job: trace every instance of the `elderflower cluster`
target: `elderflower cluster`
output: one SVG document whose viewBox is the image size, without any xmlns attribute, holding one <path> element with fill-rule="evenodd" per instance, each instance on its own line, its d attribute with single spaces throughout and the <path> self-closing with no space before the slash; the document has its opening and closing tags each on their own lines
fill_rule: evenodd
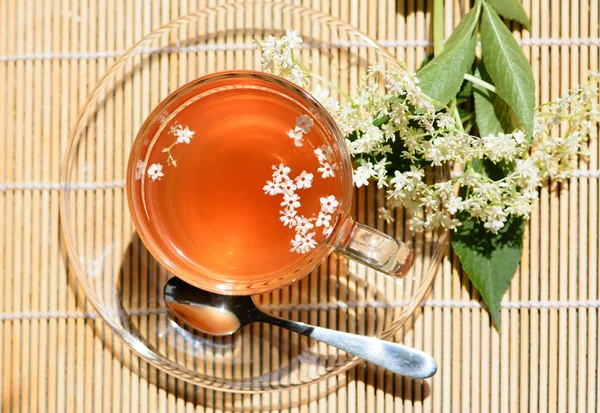
<svg viewBox="0 0 600 413">
<path fill-rule="evenodd" d="M 274 36 L 268 36 L 266 40 L 255 39 L 255 42 L 262 51 L 261 58 L 261 64 L 264 70 L 283 77 L 288 78 L 300 86 L 306 86 L 309 82 L 310 77 L 293 56 L 293 49 L 300 45 L 303 41 L 295 30 L 287 30 L 286 35 L 277 40 Z"/>
<path fill-rule="evenodd" d="M 582 156 L 586 155 L 589 142 L 596 139 L 600 117 L 598 106 L 599 73 L 591 73 L 592 85 L 577 87 L 564 97 L 542 106 L 536 111 L 534 136 L 531 142 L 520 129 L 510 133 L 478 137 L 466 133 L 455 108 L 439 108 L 418 86 L 418 78 L 401 67 L 386 71 L 381 79 L 381 65 L 369 67 L 354 97 L 350 97 L 330 84 L 345 100 L 343 104 L 318 85 L 312 93 L 332 115 L 346 139 L 347 146 L 355 161 L 353 178 L 355 186 L 362 187 L 375 180 L 378 187 L 386 189 L 386 205 L 379 210 L 383 219 L 393 221 L 393 208 L 404 207 L 410 216 L 409 223 L 413 230 L 427 230 L 439 227 L 453 229 L 461 224 L 456 214 L 462 213 L 480 221 L 492 233 L 498 232 L 510 216 L 528 217 L 539 190 L 546 178 L 561 179 L 568 178 Z M 302 40 L 289 41 L 298 35 L 287 36 L 258 43 L 262 51 L 264 70 L 289 77 L 305 87 L 313 74 L 294 58 L 293 50 Z M 436 169 L 456 171 L 442 183 L 426 178 Z M 481 164 L 490 164 L 502 172 L 502 178 L 493 179 Z"/>
</svg>

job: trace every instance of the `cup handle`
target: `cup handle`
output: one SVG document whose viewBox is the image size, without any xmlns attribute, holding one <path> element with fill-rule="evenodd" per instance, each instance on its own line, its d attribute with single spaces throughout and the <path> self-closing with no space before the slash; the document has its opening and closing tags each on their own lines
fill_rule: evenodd
<svg viewBox="0 0 600 413">
<path fill-rule="evenodd" d="M 398 278 L 406 275 L 413 264 L 415 255 L 414 250 L 402 242 L 388 235 L 363 224 L 353 221 L 347 236 L 345 240 L 338 249 L 342 254 L 373 269 Z"/>
</svg>

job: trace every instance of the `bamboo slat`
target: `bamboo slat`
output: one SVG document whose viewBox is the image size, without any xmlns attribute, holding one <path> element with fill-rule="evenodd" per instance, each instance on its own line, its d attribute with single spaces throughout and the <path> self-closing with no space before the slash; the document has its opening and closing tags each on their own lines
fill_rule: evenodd
<svg viewBox="0 0 600 413">
<path fill-rule="evenodd" d="M 126 412 L 168 411 L 183 412 L 269 411 L 286 412 L 407 412 L 488 411 L 495 412 L 600 411 L 599 298 L 599 215 L 598 178 L 581 176 L 559 184 L 544 185 L 527 226 L 522 264 L 503 303 L 501 333 L 493 329 L 486 311 L 469 303 L 478 298 L 452 251 L 448 250 L 428 299 L 395 338 L 432 353 L 440 366 L 436 376 L 426 381 L 411 381 L 365 363 L 339 376 L 302 389 L 265 395 L 227 395 L 191 385 L 151 367 L 116 337 L 102 320 L 81 314 L 94 312 L 77 283 L 65 252 L 59 228 L 57 184 L 70 130 L 89 92 L 122 51 L 145 34 L 176 17 L 226 0 L 122 0 L 34 0 L 25 2 L 0 0 L 0 287 L 0 411 L 97 412 L 121 411 Z M 588 78 L 588 71 L 600 68 L 599 0 L 523 0 L 523 4 L 532 21 L 531 33 L 511 23 L 516 39 L 528 42 L 523 48 L 532 65 L 539 104 L 559 97 Z M 129 149 L 124 142 L 102 141 L 105 134 L 136 134 L 141 119 L 183 78 L 256 61 L 257 53 L 248 50 L 220 51 L 202 55 L 175 53 L 153 58 L 150 65 L 126 84 L 105 109 L 133 113 L 131 118 L 98 117 L 94 126 L 98 145 L 81 150 L 78 162 L 87 166 L 99 182 L 119 177 Z M 388 45 L 388 50 L 415 71 L 432 48 L 421 43 L 430 39 L 432 0 L 297 0 L 293 2 L 332 14 Z M 128 245 L 133 226 L 123 212 L 126 201 L 120 191 L 97 191 L 91 198 L 73 198 L 77 226 L 87 231 L 77 242 L 86 255 L 100 260 L 97 246 L 112 237 Z M 309 322 L 341 326 L 363 334 L 379 327 L 356 322 L 379 313 L 374 308 L 360 308 L 354 313 L 290 311 L 281 315 Z M 155 267 L 156 274 L 123 285 L 124 305 L 144 309 L 157 304 L 157 296 L 152 296 L 167 274 Z M 290 295 L 306 288 L 309 303 L 317 303 L 338 286 L 323 275 L 340 270 L 341 261 L 331 258 L 318 277 L 305 278 Z M 383 196 L 372 187 L 358 192 L 353 208 L 360 220 L 393 233 L 375 214 Z M 291 355 L 272 354 L 248 338 L 241 350 L 257 359 L 256 371 L 264 371 Z M 445 36 L 459 22 L 469 2 L 445 1 Z M 130 319 L 158 346 L 165 346 L 150 330 L 153 325 L 167 322 L 163 315 Z M 252 27 L 281 17 L 258 14 L 253 18 L 225 19 L 218 24 Z M 312 50 L 302 50 L 303 58 L 320 71 L 330 71 L 330 60 Z M 599 171 L 600 146 L 592 144 L 589 158 L 579 161 L 580 170 Z M 136 266 L 152 262 L 146 250 L 133 241 L 130 252 L 141 259 L 122 271 L 139 272 Z M 353 88 L 365 68 L 354 67 L 339 74 L 341 84 Z M 350 289 L 338 299 L 351 301 L 370 292 L 349 278 Z M 266 326 L 253 326 L 277 339 L 298 340 L 294 336 Z M 233 44 L 252 42 L 246 31 L 244 35 L 208 39 Z M 273 292 L 264 304 L 288 302 L 291 296 Z M 182 352 L 174 355 L 184 363 L 203 363 Z M 347 53 L 335 51 L 332 57 L 348 65 Z M 225 373 L 237 377 L 250 373 L 239 368 Z M 103 231 L 103 221 L 110 217 L 116 225 Z M 288 26 L 310 25 L 309 20 L 296 20 Z M 105 271 L 118 269 L 121 262 L 110 262 Z M 316 26 L 309 26 L 315 38 L 321 34 Z M 415 246 L 423 246 L 423 239 L 415 237 Z M 536 305 L 549 301 L 560 305 Z"/>
</svg>

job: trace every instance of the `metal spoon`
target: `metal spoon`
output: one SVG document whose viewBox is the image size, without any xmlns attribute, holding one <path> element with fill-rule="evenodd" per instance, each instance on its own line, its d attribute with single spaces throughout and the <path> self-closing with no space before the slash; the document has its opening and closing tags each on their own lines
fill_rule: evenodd
<svg viewBox="0 0 600 413">
<path fill-rule="evenodd" d="M 413 378 L 427 378 L 436 373 L 437 365 L 433 358 L 425 352 L 403 345 L 369 337 L 313 326 L 298 322 L 277 318 L 261 311 L 250 296 L 229 296 L 212 293 L 194 287 L 175 277 L 169 280 L 165 286 L 164 293 L 166 304 L 175 315 L 191 326 L 205 333 L 217 336 L 230 335 L 246 325 L 256 322 L 263 322 L 278 326 L 328 344 L 396 373 Z"/>
</svg>

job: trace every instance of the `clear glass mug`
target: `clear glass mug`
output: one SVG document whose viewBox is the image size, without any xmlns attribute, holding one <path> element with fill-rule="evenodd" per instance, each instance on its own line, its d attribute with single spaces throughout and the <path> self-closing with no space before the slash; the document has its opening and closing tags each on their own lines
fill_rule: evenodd
<svg viewBox="0 0 600 413">
<path fill-rule="evenodd" d="M 401 277 L 407 273 L 414 261 L 414 251 L 404 243 L 352 219 L 351 208 L 353 190 L 351 158 L 343 136 L 335 121 L 316 99 L 297 85 L 276 76 L 257 71 L 232 71 L 211 74 L 184 85 L 159 104 L 142 126 L 133 144 L 128 163 L 126 184 L 129 206 L 136 230 L 151 254 L 165 267 L 175 275 L 198 288 L 222 294 L 249 295 L 264 293 L 284 287 L 310 273 L 334 250 L 369 267 L 394 277 Z M 152 210 L 150 198 L 153 193 L 169 198 L 179 194 L 168 192 L 170 175 L 183 170 L 181 163 L 176 169 L 165 165 L 159 177 L 153 165 L 166 156 L 160 143 L 176 125 L 182 131 L 186 118 L 190 123 L 204 116 L 204 120 L 194 127 L 200 129 L 211 123 L 212 129 L 194 131 L 193 138 L 184 149 L 176 148 L 182 156 L 194 149 L 200 165 L 225 152 L 218 149 L 223 141 L 229 140 L 228 146 L 235 154 L 237 145 L 247 144 L 247 138 L 212 138 L 207 136 L 241 119 L 252 119 L 252 112 L 257 117 L 272 116 L 256 126 L 277 125 L 292 113 L 297 114 L 296 123 L 290 125 L 288 135 L 284 129 L 264 153 L 284 148 L 283 152 L 271 154 L 277 159 L 292 163 L 301 158 L 316 154 L 319 165 L 330 164 L 336 172 L 328 176 L 312 170 L 314 183 L 327 176 L 330 190 L 337 195 L 335 209 L 329 209 L 323 204 L 325 197 L 314 196 L 321 201 L 321 211 L 316 210 L 310 218 L 303 217 L 313 230 L 314 242 L 307 250 L 291 249 L 289 254 L 262 255 L 257 246 L 274 242 L 269 235 L 245 243 L 239 251 L 248 252 L 244 259 L 252 261 L 253 266 L 243 267 L 227 264 L 228 257 L 223 253 L 216 258 L 203 253 L 200 243 L 207 239 L 206 250 L 230 239 L 234 228 L 223 234 L 207 230 L 207 223 L 220 219 L 219 214 L 228 205 L 220 205 L 218 188 L 195 205 L 212 205 L 205 218 L 201 214 L 198 226 L 182 224 L 181 232 L 189 231 L 190 236 L 206 232 L 193 243 L 194 251 L 188 254 L 185 246 L 169 238 L 174 214 L 165 213 L 161 215 Z M 260 220 L 253 232 L 244 228 L 250 238 L 279 219 L 270 216 L 249 197 L 248 225 Z M 185 190 L 192 194 L 213 178 L 206 173 L 199 173 L 189 178 L 194 182 Z M 256 197 L 266 197 L 269 190 L 266 185 L 263 192 L 257 188 Z M 318 219 L 323 211 L 329 214 L 327 222 Z M 240 177 L 253 175 L 255 168 L 241 173 Z M 293 224 L 296 236 L 307 232 L 298 232 L 300 225 Z M 275 183 L 277 171 L 269 171 L 270 177 Z M 202 175 L 203 182 L 194 181 L 196 175 Z M 280 214 L 292 207 L 283 206 Z M 310 128 L 304 129 L 307 118 Z M 261 202 L 276 202 L 257 198 Z M 288 182 L 294 180 L 286 175 Z"/>
</svg>

